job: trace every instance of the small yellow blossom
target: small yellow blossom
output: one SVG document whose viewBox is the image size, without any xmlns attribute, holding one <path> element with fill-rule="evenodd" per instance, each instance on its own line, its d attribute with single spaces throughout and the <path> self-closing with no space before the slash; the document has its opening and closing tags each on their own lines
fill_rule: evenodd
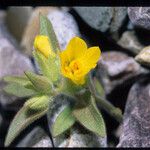
<svg viewBox="0 0 150 150">
<path fill-rule="evenodd" d="M 51 56 L 55 56 L 55 54 L 52 50 L 48 37 L 48 36 L 41 35 L 37 35 L 35 38 L 34 42 L 34 46 L 35 50 L 40 51 L 47 59 L 51 54 Z"/>
<path fill-rule="evenodd" d="M 75 84 L 80 85 L 84 84 L 85 82 L 85 77 L 91 69 L 95 68 L 98 61 L 100 57 L 101 53 L 99 47 L 95 47 L 87 48 L 87 46 L 85 42 L 81 39 L 79 37 L 75 37 L 71 39 L 68 45 L 64 51 L 60 52 L 61 70 L 62 75 L 72 80 Z"/>
</svg>

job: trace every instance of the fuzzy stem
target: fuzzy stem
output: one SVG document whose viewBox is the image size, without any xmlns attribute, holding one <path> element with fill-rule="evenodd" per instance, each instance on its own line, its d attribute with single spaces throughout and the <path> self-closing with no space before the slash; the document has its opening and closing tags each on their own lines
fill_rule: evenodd
<svg viewBox="0 0 150 150">
<path fill-rule="evenodd" d="M 100 105 L 101 108 L 103 109 L 113 117 L 119 122 L 121 122 L 123 117 L 122 118 L 122 113 L 120 109 L 114 106 L 107 100 L 103 98 L 99 95 L 97 93 L 94 85 L 93 84 L 91 77 L 89 77 L 89 79 L 88 86 L 90 90 L 92 95 L 95 99 Z"/>
</svg>

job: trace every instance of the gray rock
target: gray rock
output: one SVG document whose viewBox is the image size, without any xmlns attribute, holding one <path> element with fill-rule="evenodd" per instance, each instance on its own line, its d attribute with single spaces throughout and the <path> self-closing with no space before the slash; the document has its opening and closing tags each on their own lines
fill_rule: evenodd
<svg viewBox="0 0 150 150">
<path fill-rule="evenodd" d="M 113 12 L 113 16 L 111 21 L 110 30 L 112 33 L 118 31 L 118 28 L 119 30 L 121 26 L 122 26 L 127 15 L 127 8 L 125 7 L 112 7 Z M 110 6 L 109 8 L 111 8 Z"/>
<path fill-rule="evenodd" d="M 7 25 L 9 30 L 15 38 L 19 41 L 21 40 L 22 36 L 22 35 L 27 24 L 30 16 L 32 12 L 32 7 L 27 6 L 25 7 L 21 6 L 23 7 L 16 7 L 12 6 L 8 8 L 7 13 L 6 19 Z"/>
<path fill-rule="evenodd" d="M 134 26 L 130 20 L 129 19 L 127 26 L 127 30 L 134 30 Z"/>
<path fill-rule="evenodd" d="M 97 136 L 90 132 L 86 130 L 82 127 L 80 126 L 76 126 L 78 127 L 73 127 L 70 131 L 69 135 L 67 134 L 63 134 L 62 136 L 55 138 L 54 137 L 54 141 L 55 147 L 73 147 L 71 148 L 76 147 L 106 147 L 107 145 L 107 139 L 106 137 L 102 138 Z"/>
<path fill-rule="evenodd" d="M 146 46 L 148 47 L 143 48 L 141 52 L 135 57 L 135 60 L 144 65 L 146 65 L 150 67 L 150 46 Z"/>
<path fill-rule="evenodd" d="M 18 47 L 18 43 L 17 42 L 11 34 L 10 34 L 6 25 L 6 11 L 4 11 L 0 10 L 0 37 L 6 38 L 9 39 L 9 43 L 10 42 L 16 47 Z"/>
<path fill-rule="evenodd" d="M 53 147 L 52 145 L 52 143 L 49 137 L 47 136 L 46 136 L 42 138 L 39 142 L 32 146 L 35 147 L 50 147 L 48 148 Z"/>
<path fill-rule="evenodd" d="M 62 10 L 66 12 L 69 12 L 71 9 L 71 7 L 66 6 L 62 6 L 61 9 Z"/>
<path fill-rule="evenodd" d="M 59 136 L 55 138 L 53 138 L 55 148 L 56 147 L 106 147 L 107 145 L 107 137 L 102 138 L 97 136 L 91 132 L 90 132 L 81 126 L 77 124 L 78 125 L 75 125 L 69 130 L 65 132 Z M 59 96 L 55 102 L 53 106 L 53 107 L 48 114 L 49 129 L 50 128 L 51 130 L 51 126 L 52 124 L 55 120 L 58 115 L 63 109 L 64 107 L 68 105 L 71 105 L 75 102 L 71 99 L 69 99 L 65 96 Z"/>
<path fill-rule="evenodd" d="M 79 30 L 77 25 L 74 19 L 70 14 L 65 11 L 57 10 L 50 12 L 47 17 L 48 17 L 48 18 L 51 22 L 54 28 L 54 30 L 58 39 L 59 45 L 60 43 L 60 47 L 63 51 L 66 47 L 66 46 L 72 37 L 73 38 L 75 36 L 80 36 Z"/>
<path fill-rule="evenodd" d="M 6 11 L 2 10 L 0 10 L 0 25 L 2 25 L 5 21 L 6 15 Z M 0 34 L 2 31 L 1 29 L 1 31 Z"/>
<path fill-rule="evenodd" d="M 5 76 L 8 75 L 21 75 L 25 72 L 23 71 L 32 70 L 33 70 L 33 67 L 31 62 L 28 57 L 25 56 L 18 52 L 20 51 L 9 41 L 8 37 L 5 37 L 5 32 L 3 32 L 0 36 L 0 102 L 3 107 L 5 107 L 10 104 L 14 103 L 16 99 L 17 98 L 11 95 L 6 94 L 2 89 L 4 86 L 5 85 L 1 79 Z M 1 31 L 1 27 L 0 25 L 0 29 Z M 7 32 L 6 33 L 7 35 Z"/>
<path fill-rule="evenodd" d="M 150 147 L 150 104 L 150 83 L 149 79 L 144 79 L 134 84 L 129 93 L 126 105 L 123 122 L 123 127 L 120 139 L 120 141 L 117 147 Z"/>
<path fill-rule="evenodd" d="M 30 59 L 18 52 L 16 48 L 10 43 L 8 39 L 0 37 L 0 78 L 4 77 L 6 75 L 20 75 L 24 73 L 24 71 L 29 70 L 33 70 L 33 68 Z"/>
<path fill-rule="evenodd" d="M 25 56 L 20 53 L 18 47 L 17 47 L 15 42 L 13 41 L 14 39 L 13 37 L 5 27 L 6 26 L 5 21 L 5 12 L 1 11 L 0 11 L 0 78 L 4 77 L 6 75 L 17 75 L 24 74 L 22 73 L 26 70 L 33 70 L 33 67 L 30 60 Z"/>
<path fill-rule="evenodd" d="M 3 119 L 0 113 L 0 127 L 1 129 Z"/>
<path fill-rule="evenodd" d="M 132 53 L 137 54 L 142 50 L 144 46 L 140 43 L 136 36 L 134 31 L 127 31 L 123 33 L 121 37 L 117 43 L 124 48 L 125 48 L 131 51 Z"/>
<path fill-rule="evenodd" d="M 16 146 L 17 147 L 52 147 L 52 144 L 50 139 L 43 129 L 40 127 L 36 127 L 24 137 L 22 138 Z"/>
<path fill-rule="evenodd" d="M 76 11 L 82 18 L 85 22 L 93 28 L 99 30 L 103 32 L 106 32 L 109 28 L 109 24 L 110 24 L 113 13 L 112 14 L 112 9 L 107 7 L 102 7 L 104 8 L 100 7 L 74 7 L 74 8 Z"/>
<path fill-rule="evenodd" d="M 139 75 L 147 73 L 148 71 L 140 66 L 133 58 L 121 52 L 112 51 L 110 52 L 103 52 L 102 55 L 98 64 L 97 72 L 97 76 L 101 81 L 102 85 L 103 84 L 106 94 L 110 94 L 113 89 L 122 84 L 125 83 L 130 80 L 133 79 L 137 78 Z"/>
<path fill-rule="evenodd" d="M 116 33 L 119 30 L 123 23 L 127 15 L 127 11 L 126 7 L 74 7 L 74 8 L 76 11 L 81 17 L 85 22 L 93 28 L 102 32 L 110 31 L 109 32 L 113 35 L 111 36 L 115 35 L 112 33 Z M 115 36 L 114 37 L 115 39 Z"/>
<path fill-rule="evenodd" d="M 132 23 L 136 26 L 146 29 L 150 30 L 150 7 L 129 7 L 128 10 L 128 15 Z"/>
<path fill-rule="evenodd" d="M 122 131 L 122 124 L 120 124 L 114 133 L 114 134 L 118 139 L 121 135 Z"/>
</svg>

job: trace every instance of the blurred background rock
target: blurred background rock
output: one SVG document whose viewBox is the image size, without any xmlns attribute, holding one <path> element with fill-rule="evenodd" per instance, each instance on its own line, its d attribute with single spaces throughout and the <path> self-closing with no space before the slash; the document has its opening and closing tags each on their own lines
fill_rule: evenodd
<svg viewBox="0 0 150 150">
<path fill-rule="evenodd" d="M 121 108 L 124 114 L 124 119 L 121 125 L 120 125 L 106 113 L 102 110 L 107 129 L 107 138 L 99 140 L 89 132 L 85 131 L 78 124 L 73 128 L 71 132 L 67 132 L 59 138 L 55 139 L 52 138 L 47 129 L 47 119 L 44 117 L 34 123 L 26 129 L 12 145 L 12 146 L 33 147 L 44 147 L 63 146 L 67 147 L 80 146 L 86 147 L 90 146 L 99 147 L 116 147 L 118 144 L 118 147 L 150 147 L 150 126 L 149 122 L 150 118 L 149 100 L 150 83 L 148 78 L 150 74 L 147 55 L 150 55 L 150 7 L 68 7 L 11 7 L 1 8 L 0 13 L 0 146 L 4 146 L 4 140 L 10 123 L 13 117 L 23 104 L 25 100 L 6 94 L 2 89 L 5 84 L 2 78 L 6 75 L 20 75 L 26 70 L 36 70 L 34 60 L 32 56 L 33 44 L 34 38 L 39 32 L 39 13 L 46 15 L 52 23 L 62 50 L 65 49 L 66 45 L 72 37 L 79 36 L 85 40 L 86 40 L 89 46 L 94 46 L 98 45 L 102 51 L 102 56 L 95 71 L 95 75 L 103 85 L 106 93 L 106 98 L 117 107 Z M 94 138 L 96 142 L 95 143 L 89 142 Z M 80 142 L 76 140 L 80 138 Z"/>
</svg>

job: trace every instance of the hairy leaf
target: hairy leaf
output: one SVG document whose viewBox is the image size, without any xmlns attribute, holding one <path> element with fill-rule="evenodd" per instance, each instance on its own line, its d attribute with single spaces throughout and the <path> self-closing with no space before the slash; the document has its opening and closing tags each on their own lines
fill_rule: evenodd
<svg viewBox="0 0 150 150">
<path fill-rule="evenodd" d="M 74 109 L 73 114 L 78 122 L 80 122 L 84 127 L 93 132 L 102 137 L 104 137 L 106 134 L 105 124 L 102 116 L 97 107 L 93 98 L 91 98 L 88 104 L 83 107 L 82 107 L 79 105 L 77 105 Z"/>
<path fill-rule="evenodd" d="M 48 61 L 48 65 L 51 71 L 51 80 L 54 82 L 60 81 L 59 80 L 61 76 L 60 75 L 60 63 L 59 56 L 54 57 L 56 58 L 49 56 Z"/>
<path fill-rule="evenodd" d="M 25 76 L 6 76 L 3 78 L 5 82 L 12 83 L 16 83 L 20 84 L 24 86 L 30 83 L 31 83 L 27 77 Z"/>
<path fill-rule="evenodd" d="M 33 51 L 33 54 L 40 68 L 41 73 L 48 78 L 50 82 L 55 82 L 59 80 L 60 76 L 60 64 L 58 56 L 54 57 L 49 56 L 49 58 L 48 59 L 41 54 L 37 51 Z"/>
<path fill-rule="evenodd" d="M 33 55 L 39 66 L 40 70 L 42 74 L 50 79 L 51 79 L 52 73 L 51 74 L 51 69 L 48 64 L 48 59 L 42 55 L 41 56 L 40 52 L 36 51 L 33 51 Z"/>
<path fill-rule="evenodd" d="M 61 134 L 71 127 L 75 122 L 75 119 L 73 115 L 72 117 L 72 110 L 71 106 L 66 106 L 62 111 L 57 117 L 53 125 L 52 126 L 52 134 L 54 137 L 59 135 Z"/>
<path fill-rule="evenodd" d="M 50 43 L 52 48 L 54 52 L 58 52 L 56 51 L 60 50 L 57 38 L 52 25 L 50 21 L 49 22 L 48 18 L 42 15 L 40 15 L 40 34 L 43 35 L 47 35 L 49 38 Z"/>
<path fill-rule="evenodd" d="M 16 115 L 10 125 L 9 128 L 6 138 L 5 142 L 5 146 L 9 146 L 20 133 L 28 126 L 36 120 L 43 116 L 48 110 L 48 105 L 47 108 L 42 109 L 39 111 L 34 111 L 30 110 L 28 106 L 24 105 Z"/>
<path fill-rule="evenodd" d="M 102 85 L 101 84 L 98 80 L 99 79 L 95 78 L 93 80 L 96 92 L 102 97 L 105 97 L 105 92 Z"/>
<path fill-rule="evenodd" d="M 46 95 L 41 95 L 31 98 L 27 101 L 26 100 L 25 106 L 26 106 L 33 110 L 43 110 L 47 108 L 49 104 L 50 101 L 52 101 L 52 99 Z"/>
<path fill-rule="evenodd" d="M 31 81 L 35 88 L 36 89 L 41 93 L 47 94 L 51 93 L 52 87 L 52 86 L 48 79 L 44 76 L 38 75 L 28 71 L 26 71 L 25 74 L 29 79 Z"/>
<path fill-rule="evenodd" d="M 14 95 L 18 97 L 27 97 L 32 96 L 37 94 L 37 92 L 35 90 L 26 88 L 21 85 L 17 83 L 12 83 L 10 84 L 9 84 L 4 87 L 4 91 L 10 94 Z"/>
</svg>

